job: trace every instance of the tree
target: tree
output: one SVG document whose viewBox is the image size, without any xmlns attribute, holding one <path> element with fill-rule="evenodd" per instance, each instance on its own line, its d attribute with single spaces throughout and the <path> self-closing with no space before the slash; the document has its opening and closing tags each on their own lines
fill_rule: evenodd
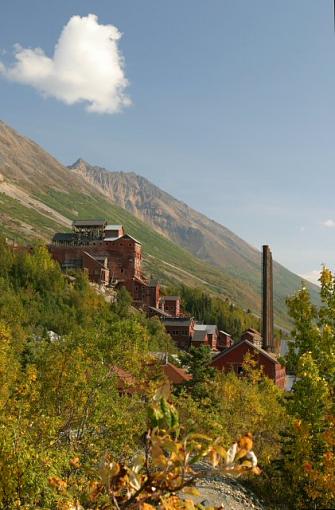
<svg viewBox="0 0 335 510">
<path fill-rule="evenodd" d="M 258 475 L 260 471 L 255 462 L 248 460 L 245 456 L 249 451 L 243 449 L 243 445 L 239 444 L 227 451 L 223 446 L 220 438 L 214 439 L 203 434 L 185 433 L 182 429 L 177 411 L 164 395 L 165 391 L 159 391 L 154 397 L 152 405 L 148 408 L 148 428 L 145 434 L 143 451 L 139 452 L 130 464 L 119 462 L 107 452 L 102 458 L 99 469 L 95 472 L 93 478 L 85 480 L 79 456 L 71 460 L 71 467 L 66 478 L 50 477 L 49 484 L 54 488 L 58 502 L 57 508 L 61 510 L 76 509 L 91 509 L 93 505 L 96 510 L 138 509 L 151 510 L 157 508 L 168 509 L 202 509 L 202 505 L 196 505 L 189 500 L 185 502 L 180 496 L 180 491 L 186 494 L 201 495 L 194 487 L 196 480 L 204 476 L 204 471 L 196 466 L 202 460 L 208 460 L 213 467 L 241 475 L 246 472 Z"/>
<path fill-rule="evenodd" d="M 132 297 L 131 295 L 125 287 L 121 287 L 117 292 L 117 296 L 115 301 L 112 305 L 112 309 L 118 316 L 123 317 L 127 317 L 127 316 L 129 312 L 129 307 L 131 306 L 132 302 Z"/>
<path fill-rule="evenodd" d="M 293 340 L 290 344 L 288 354 L 285 361 L 287 367 L 295 373 L 297 377 L 291 396 L 287 400 L 287 409 L 294 422 L 290 432 L 284 437 L 283 444 L 282 474 L 287 480 L 293 508 L 302 508 L 309 503 L 320 508 L 328 507 L 330 501 L 335 504 L 334 493 L 328 489 L 335 486 L 334 470 L 329 470 L 329 463 L 324 461 L 330 458 L 327 431 L 335 413 L 334 391 L 335 387 L 335 280 L 331 271 L 324 267 L 321 274 L 321 305 L 318 309 L 311 303 L 309 294 L 306 288 L 302 288 L 297 294 L 288 300 L 289 312 L 294 321 Z M 318 480 L 322 486 L 323 490 L 312 488 Z M 322 480 L 327 482 L 322 485 Z"/>
<path fill-rule="evenodd" d="M 212 357 L 210 348 L 203 345 L 199 347 L 191 347 L 188 352 L 182 353 L 179 356 L 181 363 L 188 371 L 192 376 L 191 380 L 183 385 L 191 391 L 192 397 L 200 399 L 209 396 L 209 388 L 205 385 L 209 382 L 214 380 L 216 371 L 211 365 Z"/>
</svg>

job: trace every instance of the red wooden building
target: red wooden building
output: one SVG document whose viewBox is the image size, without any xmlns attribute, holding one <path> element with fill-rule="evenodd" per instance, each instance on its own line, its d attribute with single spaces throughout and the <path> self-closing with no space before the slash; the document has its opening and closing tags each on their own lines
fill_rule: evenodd
<svg viewBox="0 0 335 510">
<path fill-rule="evenodd" d="M 124 232 L 122 225 L 109 225 L 103 220 L 79 220 L 73 222 L 73 233 L 58 233 L 54 235 L 52 242 L 48 247 L 49 251 L 55 260 L 59 262 L 63 270 L 74 269 L 82 269 L 87 271 L 90 280 L 105 285 L 111 284 L 125 287 L 133 297 L 134 304 L 139 306 L 146 305 L 158 308 L 160 295 L 159 285 L 149 283 L 144 276 L 142 270 L 142 246 L 139 241 Z"/>
<path fill-rule="evenodd" d="M 230 347 L 233 345 L 233 340 L 230 334 L 222 330 L 219 331 L 217 346 L 218 350 L 220 350 L 221 351 Z"/>
<path fill-rule="evenodd" d="M 168 314 L 173 317 L 179 317 L 181 313 L 181 300 L 179 296 L 163 296 L 160 298 L 160 302 L 159 306 L 162 311 Z"/>
<path fill-rule="evenodd" d="M 194 326 L 194 332 L 192 337 L 191 344 L 193 346 L 199 347 L 201 345 L 206 345 L 215 351 L 217 350 L 218 334 L 218 330 L 216 325 L 196 324 Z"/>
<path fill-rule="evenodd" d="M 215 357 L 211 365 L 221 371 L 227 372 L 232 371 L 240 375 L 243 375 L 243 361 L 247 353 L 249 353 L 257 360 L 258 366 L 262 368 L 265 375 L 274 381 L 276 385 L 283 389 L 285 386 L 285 369 L 277 360 L 275 356 L 254 344 L 247 339 L 243 339 L 222 352 Z"/>
<path fill-rule="evenodd" d="M 169 334 L 175 342 L 178 348 L 183 350 L 187 350 L 191 343 L 193 337 L 194 331 L 194 319 L 182 317 L 178 318 L 167 317 L 163 317 L 162 321 L 168 334 Z"/>
</svg>

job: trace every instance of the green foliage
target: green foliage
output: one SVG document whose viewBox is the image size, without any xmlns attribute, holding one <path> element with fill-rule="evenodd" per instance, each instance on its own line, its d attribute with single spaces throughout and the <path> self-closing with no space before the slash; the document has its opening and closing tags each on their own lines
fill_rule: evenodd
<svg viewBox="0 0 335 510">
<path fill-rule="evenodd" d="M 238 444 L 236 453 L 228 464 L 227 459 L 228 453 L 222 445 L 221 438 L 212 439 L 204 434 L 186 433 L 180 428 L 178 412 L 165 396 L 159 393 L 154 396 L 154 403 L 149 407 L 148 420 L 148 429 L 145 435 L 144 450 L 133 458 L 132 462 L 127 464 L 116 461 L 110 454 L 106 453 L 90 482 L 81 480 L 77 471 L 81 466 L 79 457 L 74 458 L 70 463 L 77 470 L 65 480 L 54 476 L 48 479 L 58 497 L 58 509 L 63 510 L 73 509 L 90 510 L 93 505 L 96 510 L 113 510 L 129 508 L 147 510 L 158 508 L 165 510 L 194 510 L 203 508 L 201 504 L 197 505 L 187 498 L 187 494 L 199 496 L 200 492 L 194 487 L 195 481 L 204 474 L 196 464 L 206 459 L 213 467 L 240 476 L 246 473 L 260 474 L 259 468 L 245 457 L 252 447 L 252 441 L 248 451 Z M 184 493 L 186 501 L 181 497 L 180 491 Z"/>
<path fill-rule="evenodd" d="M 219 435 L 223 437 L 227 443 L 234 442 L 241 433 L 249 431 L 253 433 L 257 450 L 259 454 L 262 465 L 267 465 L 278 456 L 280 433 L 285 430 L 287 414 L 284 405 L 282 392 L 276 387 L 272 381 L 263 376 L 251 359 L 247 358 L 244 364 L 245 377 L 239 377 L 233 372 L 226 374 L 216 373 L 214 378 L 207 379 L 204 385 L 204 391 L 201 398 L 194 399 L 188 392 L 181 393 L 176 400 L 176 405 L 180 413 L 182 422 L 187 423 L 189 428 L 201 433 Z"/>
<path fill-rule="evenodd" d="M 246 309 L 250 308 L 257 313 L 260 309 L 260 294 L 259 289 L 260 277 L 259 264 L 254 262 L 250 270 L 245 270 L 243 256 L 239 262 L 232 259 L 227 267 L 218 268 L 195 256 L 192 249 L 188 250 L 171 241 L 125 210 L 110 202 L 100 194 L 93 192 L 89 194 L 71 190 L 69 185 L 67 191 L 60 191 L 51 187 L 46 193 L 39 188 L 32 197 L 71 220 L 80 218 L 95 217 L 109 218 L 124 225 L 127 231 L 142 242 L 145 253 L 144 268 L 165 284 L 175 285 L 181 282 L 190 287 L 199 286 L 205 291 L 226 297 Z M 19 201 L 0 193 L 0 210 L 3 215 L 3 221 L 0 225 L 0 233 L 21 242 L 26 241 L 31 242 L 31 238 L 42 239 L 49 242 L 54 232 L 68 230 L 50 216 L 43 215 L 40 210 L 24 206 Z M 295 275 L 277 267 L 277 287 L 279 296 L 274 297 L 276 322 L 286 327 L 290 326 L 282 296 L 285 296 L 298 286 L 300 281 Z M 313 288 L 314 300 L 318 298 Z M 229 328 L 234 332 L 235 328 Z"/>
<path fill-rule="evenodd" d="M 212 358 L 211 349 L 207 346 L 203 345 L 199 347 L 191 347 L 188 352 L 181 353 L 179 357 L 181 363 L 188 371 L 192 376 L 191 380 L 183 385 L 190 390 L 193 398 L 200 399 L 209 396 L 206 382 L 213 380 L 215 377 L 216 370 L 211 366 Z"/>
<path fill-rule="evenodd" d="M 169 345 L 160 325 L 129 309 L 127 295 L 123 292 L 117 305 L 110 305 L 92 289 L 83 273 L 76 274 L 74 283 L 63 276 L 57 264 L 53 262 L 44 248 L 38 245 L 31 250 L 12 250 L 0 239 L 0 506 L 1 510 L 18 508 L 33 509 L 56 508 L 56 496 L 47 479 L 68 476 L 70 459 L 79 454 L 83 466 L 89 471 L 98 463 L 102 452 L 108 449 L 116 456 L 127 458 L 140 443 L 147 416 L 147 399 L 160 381 L 143 383 L 146 372 L 146 361 L 152 348 L 163 350 Z M 119 367 L 129 372 L 136 382 L 135 391 L 124 391 L 118 375 L 113 371 L 113 367 Z"/>
<path fill-rule="evenodd" d="M 291 401 L 288 415 L 283 405 L 282 393 L 267 379 L 263 378 L 250 359 L 245 361 L 244 378 L 214 372 L 210 366 L 210 355 L 207 349 L 191 350 L 184 359 L 193 375 L 192 385 L 173 396 L 174 407 L 163 398 L 158 398 L 150 412 L 148 404 L 163 380 L 159 365 L 150 355 L 151 351 L 174 351 L 169 337 L 158 319 L 149 319 L 129 306 L 129 296 L 121 291 L 115 304 L 110 304 L 93 289 L 83 273 L 74 273 L 75 281 L 65 278 L 43 247 L 37 245 L 30 251 L 9 249 L 5 242 L 0 242 L 0 510 L 21 508 L 26 510 L 56 508 L 75 508 L 71 502 L 79 500 L 83 508 L 92 508 L 96 501 L 90 497 L 106 497 L 106 484 L 100 472 L 112 464 L 132 468 L 131 459 L 136 452 L 154 448 L 163 450 L 164 455 L 157 455 L 153 475 L 161 469 L 157 464 L 166 462 L 166 440 L 178 444 L 191 434 L 204 434 L 208 439 L 198 440 L 216 463 L 218 446 L 234 442 L 239 434 L 249 431 L 254 435 L 257 454 L 266 471 L 272 460 L 279 455 L 279 436 L 299 415 L 304 416 L 301 427 L 317 439 L 321 451 L 309 474 L 305 468 L 287 479 L 310 497 L 319 497 L 329 478 L 320 477 L 320 463 L 327 460 L 332 438 L 325 424 L 325 414 L 331 410 L 326 404 L 332 399 L 331 369 L 324 382 L 322 369 L 332 351 L 327 349 L 331 332 L 321 325 L 323 350 L 317 349 L 311 358 L 308 353 L 299 366 L 301 381 L 309 375 L 310 385 L 296 389 L 315 409 L 315 421 L 308 418 L 308 406 L 300 407 Z M 176 480 L 182 475 L 182 463 L 192 441 L 173 447 L 174 459 L 167 467 L 175 470 Z M 300 438 L 298 429 L 293 428 L 301 446 L 286 456 L 283 468 L 287 473 L 290 457 L 306 467 L 301 448 L 305 440 Z M 310 482 L 299 485 L 302 475 L 318 484 L 318 496 L 309 492 Z M 128 387 L 115 368 L 124 369 L 134 383 Z M 308 443 L 308 461 L 312 462 L 314 449 L 313 443 Z M 143 438 L 149 413 L 149 436 Z M 219 436 L 221 441 L 212 448 L 213 438 Z M 331 327 L 330 314 L 322 311 Z M 108 451 L 107 465 L 101 458 Z M 158 490 L 170 488 L 157 483 Z M 141 476 L 148 476 L 140 465 Z M 327 474 L 332 472 L 328 460 Z M 132 483 L 143 483 L 134 477 Z"/>
<path fill-rule="evenodd" d="M 123 287 L 117 292 L 117 297 L 115 301 L 112 306 L 112 311 L 119 316 L 124 318 L 128 316 L 130 305 L 131 307 L 132 301 L 132 297 L 125 287 Z"/>
<path fill-rule="evenodd" d="M 283 455 L 278 478 L 283 486 L 288 480 L 288 500 L 292 508 L 303 508 L 314 505 L 318 508 L 331 508 L 335 505 L 334 494 L 335 483 L 334 470 L 330 468 L 333 444 L 327 438 L 335 412 L 334 403 L 335 377 L 335 282 L 334 277 L 328 269 L 324 268 L 321 275 L 321 305 L 319 309 L 312 305 L 308 291 L 304 287 L 288 301 L 289 310 L 294 322 L 295 327 L 292 333 L 293 339 L 286 360 L 286 366 L 296 374 L 296 381 L 293 387 L 293 392 L 287 400 L 287 409 L 294 424 L 283 439 Z"/>
<path fill-rule="evenodd" d="M 180 288 L 174 289 L 172 293 L 179 293 L 182 299 L 183 308 L 194 317 L 208 324 L 217 324 L 219 329 L 226 331 L 235 339 L 239 339 L 243 331 L 251 327 L 259 329 L 260 325 L 259 320 L 252 314 L 246 312 L 240 308 L 232 304 L 228 299 L 224 300 L 217 297 L 212 297 L 199 288 L 193 289 L 183 286 Z"/>
</svg>

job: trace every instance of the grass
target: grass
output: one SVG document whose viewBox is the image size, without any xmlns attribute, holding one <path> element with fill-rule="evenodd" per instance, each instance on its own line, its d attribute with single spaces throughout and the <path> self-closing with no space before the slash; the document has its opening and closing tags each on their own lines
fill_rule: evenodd
<svg viewBox="0 0 335 510">
<path fill-rule="evenodd" d="M 68 193 L 51 190 L 46 194 L 39 194 L 36 198 L 71 219 L 84 218 L 105 218 L 110 222 L 123 224 L 127 232 L 139 240 L 143 245 L 146 272 L 164 283 L 183 283 L 195 287 L 200 287 L 212 293 L 227 297 L 237 304 L 245 309 L 249 308 L 259 314 L 260 308 L 260 292 L 255 292 L 251 285 L 242 284 L 239 280 L 238 275 L 234 276 L 211 265 L 199 259 L 183 248 L 172 242 L 132 215 L 127 211 L 111 203 L 98 194 L 88 195 L 72 191 Z M 288 327 L 288 320 L 282 303 L 278 302 L 275 306 L 276 321 L 284 327 Z M 262 282 L 259 282 L 259 291 Z"/>
<path fill-rule="evenodd" d="M 234 274 L 217 268 L 201 260 L 185 249 L 179 246 L 163 236 L 124 209 L 113 204 L 97 193 L 89 195 L 73 191 L 66 193 L 52 189 L 47 193 L 39 193 L 33 197 L 70 219 L 106 218 L 108 222 L 123 224 L 127 232 L 139 240 L 143 244 L 144 258 L 144 265 L 147 275 L 159 280 L 164 284 L 170 285 L 183 283 L 192 287 L 200 287 L 212 294 L 228 297 L 231 301 L 245 309 L 249 309 L 258 314 L 260 313 L 260 294 L 261 282 L 256 281 L 255 273 L 249 275 L 250 284 L 241 283 L 238 273 Z M 52 219 L 45 216 L 38 211 L 24 206 L 17 201 L 0 193 L 0 211 L 5 219 L 0 226 L 0 232 L 19 241 L 30 241 L 32 236 L 39 237 L 45 240 L 51 239 L 54 232 L 68 230 Z M 275 296 L 274 304 L 275 314 L 275 319 L 278 325 L 286 328 L 290 325 L 283 300 Z M 33 230 L 29 231 L 25 228 L 24 224 L 30 225 Z M 283 281 L 283 286 L 289 286 L 289 282 Z"/>
<path fill-rule="evenodd" d="M 26 207 L 16 200 L 3 193 L 0 193 L 0 209 L 1 213 L 10 218 L 12 223 L 16 223 L 18 227 L 23 223 L 37 228 L 37 234 L 38 230 L 42 230 L 45 234 L 49 233 L 50 234 L 60 229 L 64 229 L 63 226 L 32 208 Z M 4 225 L 2 225 L 4 231 Z"/>
</svg>

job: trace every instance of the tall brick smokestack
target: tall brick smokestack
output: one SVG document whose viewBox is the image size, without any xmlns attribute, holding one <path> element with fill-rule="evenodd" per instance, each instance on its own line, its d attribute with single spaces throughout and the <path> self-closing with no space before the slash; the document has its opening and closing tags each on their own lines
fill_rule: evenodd
<svg viewBox="0 0 335 510">
<path fill-rule="evenodd" d="M 269 352 L 274 352 L 275 350 L 273 334 L 273 279 L 272 256 L 269 246 L 263 244 L 263 255 L 262 259 L 263 277 L 262 288 L 263 286 L 262 295 L 262 326 L 263 348 L 264 349 Z"/>
</svg>

